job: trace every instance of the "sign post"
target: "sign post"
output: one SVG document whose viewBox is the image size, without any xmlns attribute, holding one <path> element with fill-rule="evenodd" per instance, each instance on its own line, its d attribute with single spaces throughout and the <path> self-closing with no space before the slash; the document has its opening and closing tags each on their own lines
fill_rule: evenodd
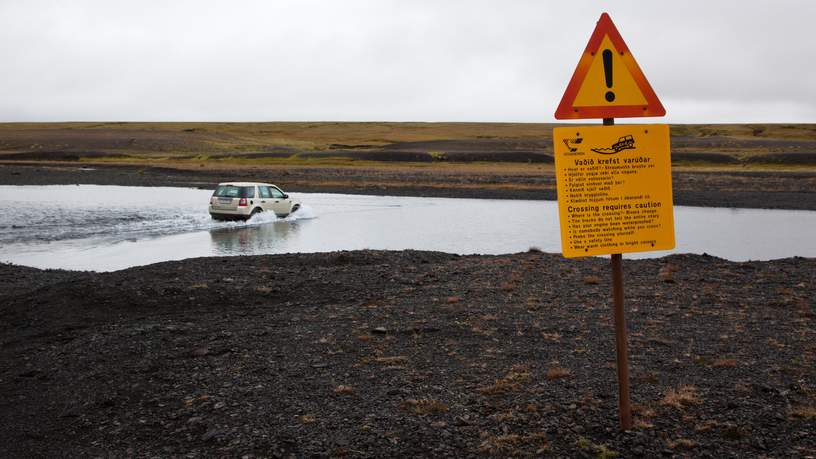
<svg viewBox="0 0 816 459">
<path fill-rule="evenodd" d="M 627 431 L 632 425 L 628 368 L 628 354 L 624 304 L 622 253 L 671 249 L 675 246 L 671 182 L 669 130 L 667 125 L 615 125 L 614 117 L 664 116 L 665 110 L 640 69 L 608 14 L 603 12 L 555 113 L 557 119 L 603 118 L 603 126 L 575 126 L 555 128 L 553 134 L 562 252 L 565 257 L 611 255 L 612 293 L 618 376 L 620 428 Z"/>
<path fill-rule="evenodd" d="M 616 364 L 618 378 L 619 396 L 619 418 L 621 430 L 629 430 L 632 426 L 628 363 L 628 347 L 626 329 L 624 304 L 622 254 L 614 252 L 611 256 L 611 263 L 613 296 L 614 320 L 617 359 Z M 614 118 L 604 118 L 603 125 L 614 125 Z"/>
</svg>

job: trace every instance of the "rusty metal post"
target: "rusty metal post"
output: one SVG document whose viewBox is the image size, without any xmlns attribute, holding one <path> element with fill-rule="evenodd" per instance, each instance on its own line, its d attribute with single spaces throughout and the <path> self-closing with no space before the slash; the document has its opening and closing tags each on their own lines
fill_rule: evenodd
<svg viewBox="0 0 816 459">
<path fill-rule="evenodd" d="M 630 399 L 627 338 L 627 333 L 625 320 L 623 287 L 622 254 L 611 254 L 611 260 L 612 274 L 614 319 L 617 361 L 618 386 L 619 390 L 619 414 L 621 431 L 631 429 L 632 421 Z"/>
<path fill-rule="evenodd" d="M 632 420 L 630 398 L 628 360 L 627 332 L 625 318 L 623 287 L 622 254 L 611 254 L 613 308 L 616 345 L 618 383 L 619 393 L 619 417 L 621 430 L 629 430 L 632 426 Z M 614 125 L 614 118 L 603 118 L 603 125 Z"/>
</svg>

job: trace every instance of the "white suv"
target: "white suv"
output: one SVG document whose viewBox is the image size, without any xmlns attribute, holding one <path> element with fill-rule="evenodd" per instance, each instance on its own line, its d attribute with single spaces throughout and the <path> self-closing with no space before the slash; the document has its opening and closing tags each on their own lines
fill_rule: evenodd
<svg viewBox="0 0 816 459">
<path fill-rule="evenodd" d="M 245 182 L 219 183 L 210 200 L 209 211 L 212 218 L 218 220 L 246 220 L 260 212 L 269 211 L 273 212 L 279 217 L 286 217 L 300 208 L 300 203 L 293 200 L 277 186 L 265 183 Z"/>
</svg>

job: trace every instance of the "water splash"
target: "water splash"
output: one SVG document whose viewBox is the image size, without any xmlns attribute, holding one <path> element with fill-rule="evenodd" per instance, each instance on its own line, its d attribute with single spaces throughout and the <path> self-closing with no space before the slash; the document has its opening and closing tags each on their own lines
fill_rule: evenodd
<svg viewBox="0 0 816 459">
<path fill-rule="evenodd" d="M 238 220 L 234 221 L 218 221 L 212 220 L 209 226 L 212 229 L 249 227 L 272 223 L 287 222 L 291 222 L 301 220 L 307 220 L 316 218 L 315 213 L 311 206 L 303 204 L 301 208 L 285 217 L 279 217 L 272 211 L 260 212 L 249 219 L 245 221 Z"/>
<path fill-rule="evenodd" d="M 300 208 L 295 212 L 284 218 L 284 220 L 289 221 L 304 220 L 308 220 L 313 219 L 317 217 L 312 207 L 303 203 Z"/>
<path fill-rule="evenodd" d="M 206 203 L 210 195 L 210 191 L 191 189 L 107 187 L 91 185 L 80 185 L 66 188 L 42 187 L 20 187 L 0 186 L 0 213 L 6 217 L 0 224 L 0 245 L 31 242 L 40 243 L 91 239 L 112 243 L 186 233 L 257 226 L 275 223 L 290 222 L 315 218 L 315 214 L 310 206 L 304 205 L 296 212 L 284 218 L 279 218 L 272 212 L 263 212 L 246 221 L 215 221 L 208 214 Z M 159 196 L 173 196 L 173 199 L 159 199 Z"/>
</svg>

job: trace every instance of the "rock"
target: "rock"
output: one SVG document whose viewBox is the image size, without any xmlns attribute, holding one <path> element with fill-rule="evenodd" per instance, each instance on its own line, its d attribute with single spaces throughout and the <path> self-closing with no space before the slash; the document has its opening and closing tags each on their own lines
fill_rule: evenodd
<svg viewBox="0 0 816 459">
<path fill-rule="evenodd" d="M 210 354 L 210 350 L 206 347 L 201 347 L 203 348 L 198 348 L 194 350 L 191 352 L 192 356 L 197 357 L 202 357 L 207 355 Z"/>
<path fill-rule="evenodd" d="M 388 330 L 384 327 L 376 327 L 371 330 L 372 333 L 379 334 L 387 334 L 388 332 Z"/>
<path fill-rule="evenodd" d="M 223 430 L 216 428 L 212 428 L 206 432 L 201 436 L 201 440 L 206 442 L 216 438 L 224 434 Z"/>
</svg>

